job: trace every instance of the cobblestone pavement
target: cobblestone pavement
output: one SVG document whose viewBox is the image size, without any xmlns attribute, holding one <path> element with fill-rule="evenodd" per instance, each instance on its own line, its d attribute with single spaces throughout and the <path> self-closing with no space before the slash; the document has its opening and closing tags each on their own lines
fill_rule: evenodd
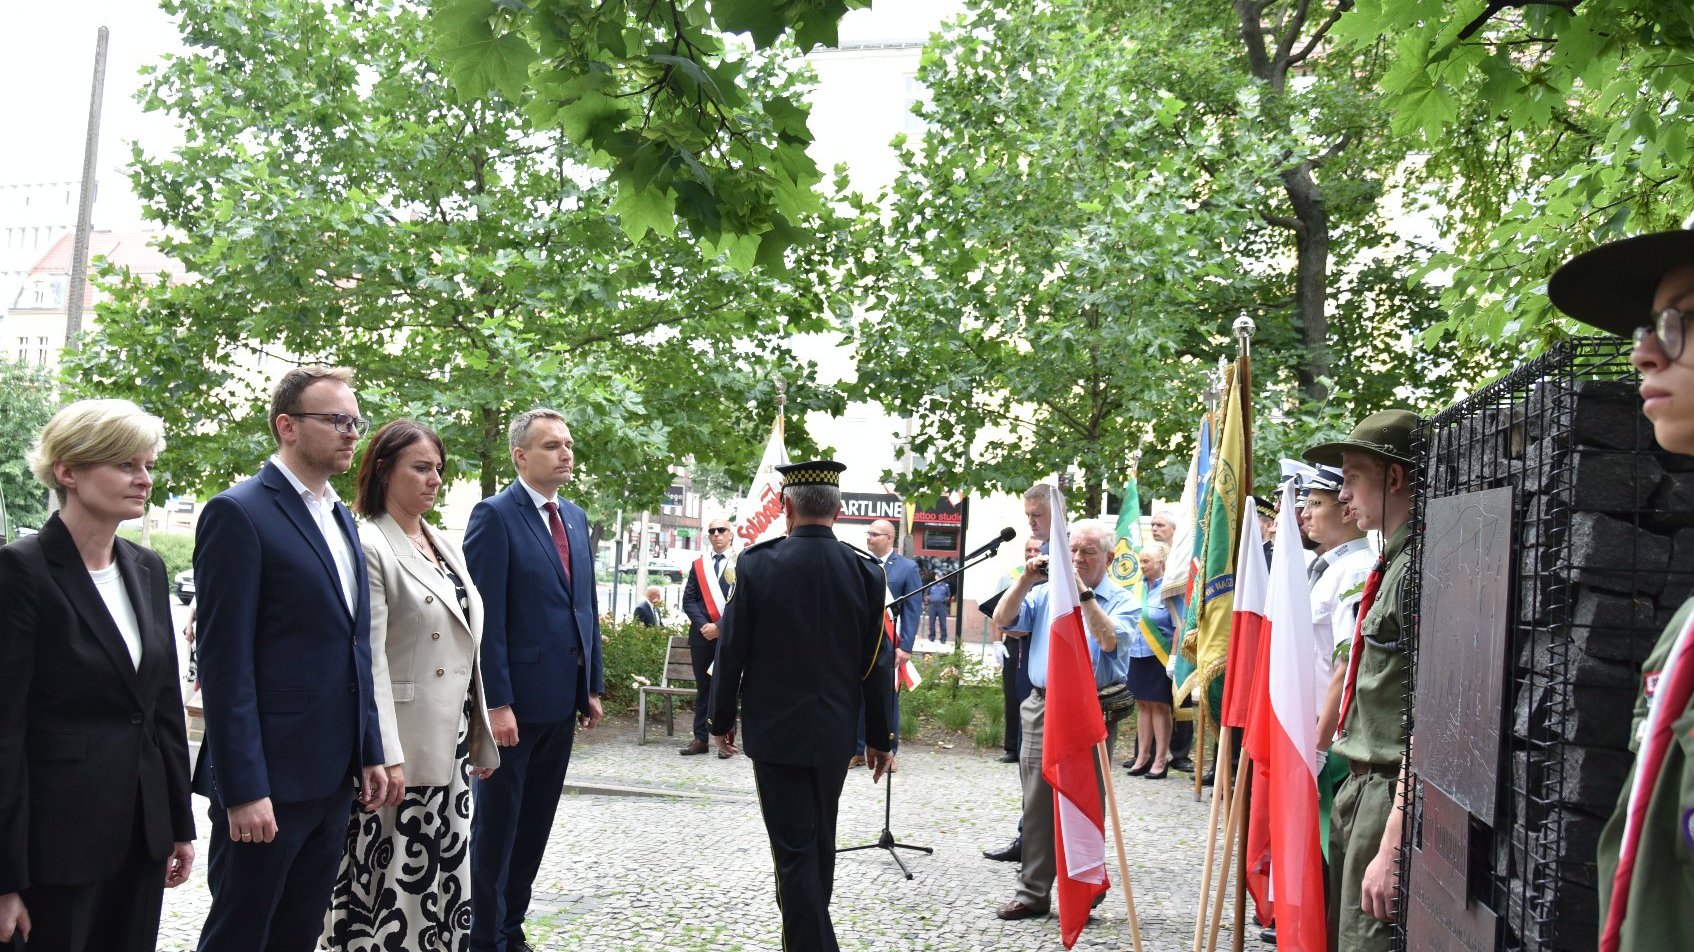
<svg viewBox="0 0 1694 952">
<path fill-rule="evenodd" d="M 747 758 L 679 757 L 677 740 L 660 734 L 637 746 L 633 721 L 618 720 L 580 735 L 529 917 L 528 938 L 537 949 L 555 952 L 596 949 L 773 952 L 781 947 L 771 863 Z M 994 908 L 1014 893 L 1015 865 L 983 859 L 981 850 L 1002 847 L 1015 832 L 1020 808 L 1016 766 L 997 762 L 998 752 L 915 744 L 903 745 L 894 790 L 893 832 L 902 841 L 934 848 L 934 856 L 901 851 L 915 878 L 907 882 L 884 850 L 867 850 L 838 857 L 832 912 L 842 948 L 856 952 L 1062 949 L 1056 916 L 1007 924 L 994 917 Z M 1210 802 L 1194 802 L 1187 774 L 1156 782 L 1129 777 L 1119 768 L 1114 777 L 1145 950 L 1158 952 L 1189 948 Z M 167 893 L 159 950 L 191 950 L 209 901 L 204 879 L 205 835 L 190 882 Z M 843 796 L 838 837 L 842 845 L 874 842 L 883 826 L 884 791 L 861 769 L 850 772 Z M 1076 947 L 1086 949 L 1130 949 L 1122 896 L 1116 884 Z M 195 798 L 205 834 L 205 800 Z M 1265 948 L 1254 935 L 1248 948 Z"/>
</svg>

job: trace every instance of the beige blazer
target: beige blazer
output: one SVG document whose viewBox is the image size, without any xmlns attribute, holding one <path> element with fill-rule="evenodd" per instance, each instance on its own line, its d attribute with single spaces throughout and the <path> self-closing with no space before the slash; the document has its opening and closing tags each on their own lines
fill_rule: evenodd
<svg viewBox="0 0 1694 952">
<path fill-rule="evenodd" d="M 473 701 L 469 727 L 469 760 L 472 767 L 497 768 L 500 759 L 492 735 L 478 662 L 483 620 L 482 599 L 473 585 L 460 549 L 427 524 L 423 529 L 441 555 L 467 587 L 468 610 L 461 611 L 453 585 L 422 556 L 391 517 L 386 514 L 361 524 L 359 532 L 370 578 L 372 672 L 386 766 L 403 765 L 407 786 L 447 786 L 454 770 L 458 728 L 468 695 Z"/>
</svg>

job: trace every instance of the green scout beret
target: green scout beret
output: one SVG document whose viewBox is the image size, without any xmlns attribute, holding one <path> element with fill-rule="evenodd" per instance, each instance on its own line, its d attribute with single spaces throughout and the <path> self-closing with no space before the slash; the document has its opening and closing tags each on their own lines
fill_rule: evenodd
<svg viewBox="0 0 1694 952">
<path fill-rule="evenodd" d="M 1653 298 L 1660 280 L 1667 272 L 1679 266 L 1694 263 L 1694 230 L 1675 230 L 1647 234 L 1610 242 L 1570 259 L 1554 273 L 1548 284 L 1548 295 L 1554 305 L 1574 319 L 1619 336 L 1630 337 L 1635 329 L 1650 324 Z"/>
<path fill-rule="evenodd" d="M 1366 452 L 1411 466 L 1417 465 L 1413 453 L 1413 439 L 1418 420 L 1417 415 L 1407 409 L 1383 410 L 1369 415 L 1354 428 L 1346 439 L 1320 444 L 1309 449 L 1302 456 L 1309 462 L 1341 467 L 1343 452 L 1349 450 Z"/>
</svg>

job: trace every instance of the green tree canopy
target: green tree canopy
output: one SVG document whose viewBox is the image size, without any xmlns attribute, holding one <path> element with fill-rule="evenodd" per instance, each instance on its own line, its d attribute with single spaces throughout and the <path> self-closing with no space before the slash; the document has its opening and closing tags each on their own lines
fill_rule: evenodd
<svg viewBox="0 0 1694 952">
<path fill-rule="evenodd" d="M 47 491 L 30 471 L 26 456 L 37 435 L 58 406 L 52 373 L 19 361 L 0 360 L 0 498 L 7 516 L 4 533 L 0 533 L 0 545 L 13 540 L 18 527 L 38 528 L 47 518 Z"/>
<path fill-rule="evenodd" d="M 1397 129 L 1427 151 L 1422 180 L 1439 195 L 1447 213 L 1440 225 L 1451 249 L 1430 259 L 1428 271 L 1451 276 L 1442 304 L 1451 316 L 1432 333 L 1523 352 L 1574 327 L 1558 318 L 1545 296 L 1545 281 L 1563 261 L 1595 244 L 1629 234 L 1675 227 L 1694 207 L 1694 168 L 1690 167 L 1689 116 L 1694 100 L 1694 5 L 1660 0 L 1592 0 L 1530 3 L 1504 0 L 1361 0 L 1336 28 L 1350 48 L 1380 53 L 1389 64 L 1381 82 Z"/>
<path fill-rule="evenodd" d="M 486 495 L 507 477 L 504 423 L 516 411 L 545 403 L 568 413 L 581 453 L 578 491 L 609 506 L 654 504 L 672 478 L 665 465 L 691 458 L 727 466 L 750 466 L 768 427 L 776 378 L 786 379 L 791 410 L 839 408 L 840 402 L 785 345 L 792 334 L 828 329 L 836 305 L 818 259 L 803 249 L 787 254 L 788 272 L 741 272 L 692 241 L 665 237 L 635 247 L 616 192 L 560 132 L 537 128 L 521 109 L 497 93 L 467 101 L 446 83 L 423 16 L 407 4 L 326 5 L 308 0 L 171 0 L 189 51 L 159 65 L 143 93 L 148 106 L 179 118 L 186 141 L 171 155 L 135 154 L 134 182 L 150 216 L 168 229 L 161 246 L 189 271 L 190 280 L 168 285 L 121 273 L 106 276 L 114 299 L 100 310 L 100 330 L 76 358 L 69 379 L 80 392 L 131 396 L 165 418 L 171 431 L 173 491 L 214 491 L 255 468 L 271 449 L 262 411 L 271 380 L 290 362 L 316 360 L 354 367 L 363 411 L 378 422 L 405 415 L 431 423 L 446 439 L 453 474 L 475 477 Z M 798 95 L 794 75 L 767 63 L 753 68 L 761 89 L 785 98 Z M 831 219 L 813 214 L 800 225 L 828 234 Z"/>
<path fill-rule="evenodd" d="M 1283 82 L 1256 64 L 1236 9 L 1143 0 L 1108 5 L 1058 0 L 1049 3 L 981 4 L 927 49 L 919 75 L 932 93 L 923 136 L 909 145 L 882 214 L 862 208 L 857 270 L 869 302 L 858 328 L 859 374 L 853 393 L 915 417 L 917 467 L 907 490 L 961 487 L 1016 491 L 1055 469 L 1081 468 L 1092 503 L 1121 482 L 1133 456 L 1152 492 L 1173 493 L 1185 473 L 1209 371 L 1220 354 L 1234 355 L 1230 324 L 1242 313 L 1255 319 L 1255 385 L 1262 414 L 1257 446 L 1262 469 L 1368 408 L 1445 399 L 1464 370 L 1416 351 L 1417 336 L 1435 317 L 1429 291 L 1406 280 L 1414 262 L 1383 229 L 1385 187 L 1405 152 L 1383 134 L 1367 65 L 1352 58 L 1299 58 L 1303 42 L 1320 51 L 1327 22 L 1316 16 L 1303 34 L 1263 6 L 1252 5 L 1286 70 L 1304 64 L 1305 80 Z"/>
</svg>

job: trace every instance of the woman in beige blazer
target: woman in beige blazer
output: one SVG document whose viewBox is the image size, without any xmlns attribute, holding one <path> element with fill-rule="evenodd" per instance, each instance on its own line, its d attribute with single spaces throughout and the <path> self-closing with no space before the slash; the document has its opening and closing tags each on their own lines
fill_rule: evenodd
<svg viewBox="0 0 1694 952">
<path fill-rule="evenodd" d="M 500 762 L 488 720 L 478 660 L 483 608 L 459 547 L 423 521 L 440 491 L 444 454 L 438 434 L 415 422 L 398 419 L 373 433 L 358 474 L 356 509 L 366 520 L 359 530 L 370 577 L 373 677 L 390 793 L 383 808 L 369 814 L 355 809 L 324 938 L 332 949 L 360 950 L 397 947 L 460 950 L 468 937 L 469 903 L 470 776 L 486 777 Z"/>
</svg>

